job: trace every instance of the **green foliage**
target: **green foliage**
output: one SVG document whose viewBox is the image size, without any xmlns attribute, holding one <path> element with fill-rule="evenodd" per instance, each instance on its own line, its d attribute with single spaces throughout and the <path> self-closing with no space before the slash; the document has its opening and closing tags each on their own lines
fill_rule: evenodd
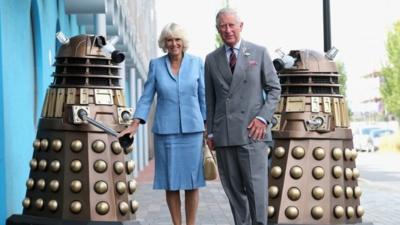
<svg viewBox="0 0 400 225">
<path fill-rule="evenodd" d="M 347 79 L 347 75 L 345 69 L 344 63 L 342 62 L 336 62 L 336 64 L 339 76 L 339 83 L 341 86 L 339 91 L 342 96 L 346 97 L 346 92 L 347 88 L 346 85 Z"/>
<path fill-rule="evenodd" d="M 383 85 L 381 85 L 380 91 L 387 110 L 392 113 L 398 117 L 400 117 L 400 20 L 393 25 L 393 30 L 388 33 L 387 39 L 386 48 L 388 59 L 387 65 L 382 68 L 383 81 Z"/>
<path fill-rule="evenodd" d="M 218 32 L 215 36 L 215 47 L 218 48 L 223 45 L 223 42 Z"/>
</svg>

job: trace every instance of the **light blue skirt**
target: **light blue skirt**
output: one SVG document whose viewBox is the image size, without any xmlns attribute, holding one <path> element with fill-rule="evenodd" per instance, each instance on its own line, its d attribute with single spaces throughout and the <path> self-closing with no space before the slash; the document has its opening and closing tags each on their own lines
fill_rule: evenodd
<svg viewBox="0 0 400 225">
<path fill-rule="evenodd" d="M 203 155 L 202 150 L 203 136 L 203 132 L 196 132 L 198 133 L 163 135 L 154 134 L 155 154 L 155 173 L 153 187 L 154 189 L 175 190 L 190 190 L 205 186 L 205 183 L 203 169 Z"/>
</svg>

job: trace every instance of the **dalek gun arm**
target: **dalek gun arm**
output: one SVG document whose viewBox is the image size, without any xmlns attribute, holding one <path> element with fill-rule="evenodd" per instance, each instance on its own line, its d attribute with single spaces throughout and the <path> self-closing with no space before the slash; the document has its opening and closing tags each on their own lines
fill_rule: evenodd
<svg viewBox="0 0 400 225">
<path fill-rule="evenodd" d="M 118 137 L 119 133 L 117 132 L 113 129 L 109 127 L 108 127 L 92 118 L 91 118 L 87 115 L 89 114 L 88 109 L 83 108 L 79 108 L 81 109 L 78 109 L 76 114 L 73 114 L 77 116 L 78 116 L 80 120 L 85 121 L 93 125 L 111 135 L 115 137 Z M 118 138 L 120 145 L 124 148 L 126 148 L 132 145 L 134 139 L 130 137 L 130 134 L 126 134 L 123 136 Z M 124 119 L 129 120 L 131 119 L 131 115 L 129 111 L 125 111 L 121 114 Z"/>
</svg>

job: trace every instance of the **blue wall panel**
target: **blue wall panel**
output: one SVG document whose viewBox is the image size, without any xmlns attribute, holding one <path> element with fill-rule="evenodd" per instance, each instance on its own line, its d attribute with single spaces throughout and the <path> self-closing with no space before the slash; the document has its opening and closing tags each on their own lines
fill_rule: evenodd
<svg viewBox="0 0 400 225">
<path fill-rule="evenodd" d="M 1 7 L 0 10 L 0 222 L 2 222 L 2 218 L 5 218 L 6 214 L 6 203 L 5 198 L 6 194 L 5 181 L 5 151 L 4 140 L 5 142 L 4 135 L 4 118 L 3 111 L 4 113 L 3 96 L 3 74 L 2 57 L 2 53 L 1 49 L 3 49 L 2 38 L 2 25 L 3 17 L 2 19 L 3 11 L 3 7 Z M 0 5 L 3 5 L 3 0 L 0 0 Z"/>
<path fill-rule="evenodd" d="M 58 23 L 61 30 L 69 36 L 76 35 L 85 29 L 77 26 L 76 17 L 65 15 L 64 0 L 49 1 L 45 0 L 18 1 L 12 0 L 0 0 L 0 123 L 0 224 L 5 224 L 5 219 L 12 214 L 22 212 L 21 202 L 25 195 L 26 189 L 25 183 L 29 175 L 29 163 L 33 152 L 32 143 L 36 135 L 36 122 L 39 117 L 47 88 L 53 79 L 51 76 L 54 70 L 53 64 L 56 53 L 56 40 L 55 35 Z"/>
</svg>

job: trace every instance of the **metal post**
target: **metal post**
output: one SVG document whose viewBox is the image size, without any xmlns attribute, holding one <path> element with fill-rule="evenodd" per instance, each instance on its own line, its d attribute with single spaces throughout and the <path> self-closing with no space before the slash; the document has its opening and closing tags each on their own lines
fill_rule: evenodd
<svg viewBox="0 0 400 225">
<path fill-rule="evenodd" d="M 331 31 L 330 12 L 330 0 L 323 0 L 323 19 L 324 37 L 324 52 L 326 52 L 331 49 Z"/>
</svg>

